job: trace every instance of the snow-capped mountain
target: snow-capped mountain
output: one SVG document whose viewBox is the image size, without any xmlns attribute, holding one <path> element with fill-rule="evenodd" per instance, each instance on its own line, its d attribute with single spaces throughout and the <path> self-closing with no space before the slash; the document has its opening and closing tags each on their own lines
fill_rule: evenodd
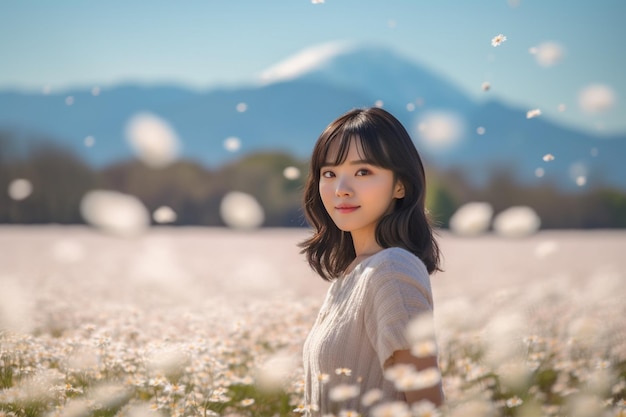
<svg viewBox="0 0 626 417">
<path fill-rule="evenodd" d="M 409 103 L 418 100 L 427 101 L 430 107 L 449 107 L 452 103 L 458 110 L 470 108 L 475 104 L 449 81 L 440 76 L 421 67 L 385 47 L 345 43 L 330 43 L 305 50 L 270 69 L 261 75 L 261 79 L 265 81 L 281 82 L 299 80 L 331 85 L 341 88 L 367 92 L 368 96 L 384 103 Z"/>
<path fill-rule="evenodd" d="M 626 189 L 626 137 L 602 138 L 562 127 L 541 116 L 527 120 L 525 108 L 512 108 L 495 101 L 476 103 L 445 78 L 385 48 L 344 43 L 323 45 L 300 53 L 270 68 L 262 74 L 258 83 L 234 88 L 217 88 L 201 92 L 170 86 L 145 87 L 133 85 L 104 88 L 96 95 L 89 89 L 78 89 L 61 93 L 39 94 L 0 91 L 0 131 L 37 133 L 70 147 L 93 165 L 103 165 L 119 159 L 132 157 L 132 150 L 125 138 L 125 126 L 135 113 L 149 112 L 167 121 L 177 133 L 181 141 L 181 156 L 198 160 L 208 165 L 217 165 L 255 150 L 282 150 L 303 158 L 308 156 L 318 135 L 330 121 L 351 108 L 381 104 L 403 122 L 414 138 L 428 164 L 439 167 L 464 169 L 472 178 L 484 179 L 493 167 L 501 166 L 511 170 L 513 176 L 526 181 L 549 180 L 571 188 L 577 177 L 584 176 L 592 183 L 597 180 Z M 238 137 L 242 147 L 235 153 L 224 148 L 224 140 L 229 137 Z M 431 145 L 454 139 L 448 149 Z M 549 153 L 556 157 L 548 163 L 541 158 Z M 85 146 L 85 139 L 92 136 L 93 146 Z M 543 178 L 537 178 L 538 169 L 543 171 Z"/>
</svg>

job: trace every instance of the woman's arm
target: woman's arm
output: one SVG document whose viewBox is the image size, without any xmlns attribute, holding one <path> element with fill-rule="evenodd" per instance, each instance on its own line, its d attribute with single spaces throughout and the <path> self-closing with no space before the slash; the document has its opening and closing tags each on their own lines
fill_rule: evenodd
<svg viewBox="0 0 626 417">
<path fill-rule="evenodd" d="M 409 364 L 414 366 L 419 371 L 431 368 L 439 369 L 436 356 L 431 356 L 418 358 L 412 355 L 410 350 L 400 350 L 395 352 L 385 363 L 385 368 L 399 364 Z M 408 403 L 411 404 L 423 400 L 427 400 L 438 406 L 442 406 L 444 399 L 441 381 L 439 383 L 431 387 L 419 390 L 404 392 Z"/>
</svg>

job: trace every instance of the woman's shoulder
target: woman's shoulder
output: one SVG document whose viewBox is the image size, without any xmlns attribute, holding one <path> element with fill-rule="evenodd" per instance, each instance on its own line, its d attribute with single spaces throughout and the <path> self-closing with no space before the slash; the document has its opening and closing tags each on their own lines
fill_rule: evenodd
<svg viewBox="0 0 626 417">
<path fill-rule="evenodd" d="M 400 247 L 390 247 L 382 250 L 369 258 L 366 266 L 371 268 L 382 274 L 395 274 L 404 275 L 421 279 L 428 279 L 429 275 L 426 267 L 424 263 L 419 257 L 405 249 Z"/>
<path fill-rule="evenodd" d="M 397 247 L 392 247 L 384 249 L 368 259 L 368 263 L 364 267 L 365 278 L 362 283 L 366 288 L 369 294 L 400 294 L 404 297 L 418 299 L 429 305 L 432 305 L 432 299 L 430 277 L 426 267 L 420 258 L 407 250 Z"/>
</svg>

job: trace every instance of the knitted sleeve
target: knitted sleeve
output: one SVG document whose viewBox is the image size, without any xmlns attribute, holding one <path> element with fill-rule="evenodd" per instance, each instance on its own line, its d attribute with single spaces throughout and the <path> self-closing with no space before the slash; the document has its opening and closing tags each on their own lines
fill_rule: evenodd
<svg viewBox="0 0 626 417">
<path fill-rule="evenodd" d="M 392 252 L 393 256 L 385 259 L 377 265 L 372 265 L 367 284 L 367 294 L 365 298 L 364 315 L 366 332 L 369 340 L 376 352 L 381 366 L 395 351 L 411 348 L 406 336 L 406 329 L 409 322 L 420 314 L 426 312 L 432 312 L 433 306 L 429 275 L 423 263 L 417 258 L 407 252 L 399 254 Z"/>
</svg>

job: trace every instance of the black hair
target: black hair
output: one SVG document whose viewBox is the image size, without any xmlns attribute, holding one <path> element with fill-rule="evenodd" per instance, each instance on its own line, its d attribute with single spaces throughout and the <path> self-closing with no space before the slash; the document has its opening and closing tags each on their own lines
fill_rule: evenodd
<svg viewBox="0 0 626 417">
<path fill-rule="evenodd" d="M 405 190 L 404 197 L 396 200 L 394 210 L 381 218 L 376 228 L 376 241 L 382 247 L 401 247 L 418 256 L 424 263 L 430 274 L 440 269 L 440 251 L 434 235 L 433 227 L 425 207 L 426 189 L 425 173 L 421 158 L 410 136 L 404 127 L 392 114 L 380 108 L 353 109 L 333 121 L 320 135 L 314 147 L 310 162 L 309 173 L 304 192 L 304 214 L 313 231 L 312 236 L 300 243 L 301 253 L 305 253 L 309 264 L 325 281 L 339 277 L 356 257 L 350 233 L 342 231 L 336 226 L 324 207 L 319 191 L 320 172 L 327 159 L 331 146 L 337 150 L 334 164 L 340 164 L 346 159 L 351 141 L 358 140 L 366 160 L 374 165 L 393 171 L 395 181 L 401 182 Z"/>
</svg>

